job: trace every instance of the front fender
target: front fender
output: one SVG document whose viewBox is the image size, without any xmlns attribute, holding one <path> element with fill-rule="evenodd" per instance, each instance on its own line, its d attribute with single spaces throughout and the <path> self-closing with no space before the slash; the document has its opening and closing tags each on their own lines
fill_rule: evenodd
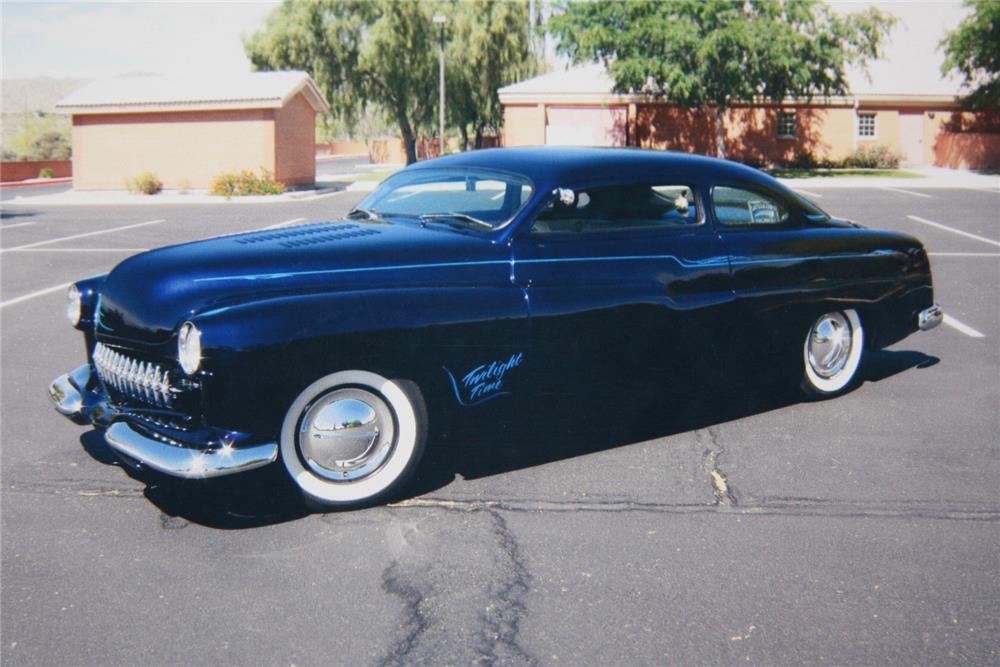
<svg viewBox="0 0 1000 667">
<path fill-rule="evenodd" d="M 202 381 L 206 419 L 212 425 L 248 432 L 269 433 L 278 427 L 288 405 L 304 387 L 326 374 L 345 369 L 372 370 L 388 376 L 409 378 L 434 393 L 433 385 L 443 380 L 442 367 L 464 368 L 477 360 L 497 358 L 528 344 L 527 306 L 522 290 L 512 285 L 489 287 L 453 287 L 344 292 L 287 296 L 206 311 L 191 318 L 202 332 L 204 355 Z"/>
</svg>

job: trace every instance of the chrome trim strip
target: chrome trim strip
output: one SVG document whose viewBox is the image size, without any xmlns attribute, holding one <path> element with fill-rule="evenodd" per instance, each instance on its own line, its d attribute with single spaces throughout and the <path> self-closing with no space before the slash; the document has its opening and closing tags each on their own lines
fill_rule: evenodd
<svg viewBox="0 0 1000 667">
<path fill-rule="evenodd" d="M 516 259 L 510 260 L 487 260 L 378 266 L 255 274 L 248 274 L 194 279 L 194 282 L 252 281 L 282 279 L 294 277 L 341 274 L 347 273 L 485 266 L 506 266 L 522 264 L 546 264 L 594 262 L 670 260 L 685 268 L 695 268 L 734 265 L 741 266 L 772 263 L 776 264 L 820 260 L 856 259 L 892 255 L 898 251 L 880 249 L 867 252 L 824 255 L 778 257 L 755 259 L 743 257 L 714 256 L 699 260 L 691 260 L 668 254 L 615 256 Z"/>
<path fill-rule="evenodd" d="M 943 309 L 940 305 L 936 303 L 925 309 L 918 314 L 917 321 L 918 328 L 923 331 L 930 330 L 937 326 L 943 321 L 944 313 Z"/>
<path fill-rule="evenodd" d="M 211 478 L 246 471 L 272 463 L 277 459 L 278 443 L 268 443 L 241 448 L 221 447 L 209 450 L 192 449 L 170 444 L 139 433 L 126 423 L 119 421 L 111 425 L 104 435 L 109 446 L 121 453 L 151 468 L 170 475 L 190 479 Z"/>
</svg>

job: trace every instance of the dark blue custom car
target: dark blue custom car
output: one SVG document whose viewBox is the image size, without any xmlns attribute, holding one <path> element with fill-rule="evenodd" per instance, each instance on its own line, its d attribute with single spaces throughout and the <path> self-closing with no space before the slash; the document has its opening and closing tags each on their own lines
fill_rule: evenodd
<svg viewBox="0 0 1000 667">
<path fill-rule="evenodd" d="M 49 392 L 60 413 L 105 431 L 105 439 L 125 460 L 179 477 L 204 478 L 244 471 L 280 461 L 307 501 L 323 507 L 358 505 L 384 496 L 407 479 L 423 453 L 432 416 L 519 396 L 618 387 L 641 374 L 664 377 L 690 364 L 749 358 L 770 369 L 773 360 L 785 361 L 808 396 L 827 397 L 846 391 L 855 383 L 863 354 L 940 323 L 927 255 L 918 239 L 835 219 L 763 173 L 731 162 L 673 153 L 609 149 L 499 149 L 456 155 L 412 165 L 387 180 L 342 221 L 235 235 L 158 249 L 125 260 L 109 274 L 78 282 L 70 289 L 68 319 L 84 334 L 87 363 L 54 381 Z"/>
</svg>

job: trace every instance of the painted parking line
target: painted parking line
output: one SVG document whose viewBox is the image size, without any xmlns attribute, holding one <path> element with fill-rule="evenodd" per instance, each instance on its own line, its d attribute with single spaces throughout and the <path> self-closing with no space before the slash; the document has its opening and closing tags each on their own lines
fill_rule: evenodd
<svg viewBox="0 0 1000 667">
<path fill-rule="evenodd" d="M 38 297 L 44 296 L 62 290 L 66 290 L 73 282 L 68 282 L 40 290 L 18 297 L 16 297 L 0 303 L 0 308 L 5 307 L 19 303 Z"/>
<path fill-rule="evenodd" d="M 83 253 L 106 252 L 128 252 L 132 253 L 149 251 L 149 248 L 12 248 L 10 252 L 36 253 L 49 252 L 78 252 Z"/>
<path fill-rule="evenodd" d="M 303 217 L 293 219 L 278 223 L 265 227 L 261 228 L 261 231 L 266 230 L 275 229 L 301 222 L 307 219 Z"/>
<path fill-rule="evenodd" d="M 943 323 L 970 337 L 977 338 L 984 338 L 985 335 L 972 327 L 958 320 L 951 315 L 945 314 L 943 319 Z"/>
<path fill-rule="evenodd" d="M 165 222 L 164 218 L 155 220 L 118 227 L 62 237 L 37 242 L 11 248 L 6 248 L 0 249 L 0 253 L 22 250 L 60 242 L 70 240 L 121 231 Z"/>
<path fill-rule="evenodd" d="M 0 231 L 36 224 L 34 221 L 26 222 L 0 226 Z"/>
<path fill-rule="evenodd" d="M 924 193 L 914 192 L 913 191 L 896 188 L 886 186 L 882 186 L 878 189 L 915 196 L 923 198 L 932 198 L 932 196 Z"/>
<path fill-rule="evenodd" d="M 954 233 L 999 247 L 1000 247 L 1000 241 L 998 241 L 974 234 L 950 227 L 941 223 L 936 222 L 912 215 L 905 216 L 909 219 Z"/>
<path fill-rule="evenodd" d="M 818 193 L 813 192 L 799 188 L 793 188 L 794 191 L 804 194 L 811 197 L 818 198 L 823 198 L 823 195 Z"/>
</svg>

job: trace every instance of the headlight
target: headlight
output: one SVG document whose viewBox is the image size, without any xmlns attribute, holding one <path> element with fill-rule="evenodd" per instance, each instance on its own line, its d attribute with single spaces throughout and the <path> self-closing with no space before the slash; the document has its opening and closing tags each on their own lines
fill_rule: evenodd
<svg viewBox="0 0 1000 667">
<path fill-rule="evenodd" d="M 201 333 L 193 323 L 189 322 L 185 322 L 180 329 L 178 337 L 178 360 L 182 369 L 186 374 L 191 375 L 195 373 L 200 367 L 202 351 L 201 348 Z"/>
<path fill-rule="evenodd" d="M 82 295 L 75 283 L 68 288 L 67 297 L 66 316 L 72 326 L 76 327 L 80 322 L 82 314 Z"/>
</svg>

